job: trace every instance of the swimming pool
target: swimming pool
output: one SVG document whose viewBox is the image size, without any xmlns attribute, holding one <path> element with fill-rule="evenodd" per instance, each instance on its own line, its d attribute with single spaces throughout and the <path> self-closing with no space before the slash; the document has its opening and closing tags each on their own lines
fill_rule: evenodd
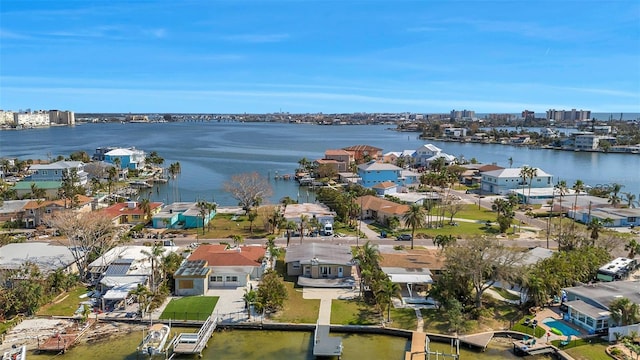
<svg viewBox="0 0 640 360">
<path fill-rule="evenodd" d="M 550 318 L 545 318 L 542 322 L 546 325 L 551 328 L 552 327 L 557 329 L 561 331 L 563 335 L 567 336 L 570 335 L 576 336 L 580 336 L 580 332 L 572 328 L 566 324 L 561 321 L 557 320 L 553 318 L 549 317 Z"/>
</svg>

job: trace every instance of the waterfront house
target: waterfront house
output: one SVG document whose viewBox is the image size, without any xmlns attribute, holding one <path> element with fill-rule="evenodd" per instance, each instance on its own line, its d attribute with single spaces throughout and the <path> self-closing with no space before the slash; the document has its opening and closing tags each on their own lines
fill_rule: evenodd
<svg viewBox="0 0 640 360">
<path fill-rule="evenodd" d="M 353 287 L 353 278 L 351 274 L 353 263 L 351 248 L 345 245 L 340 245 L 316 243 L 305 243 L 298 245 L 292 245 L 287 248 L 284 262 L 285 261 L 287 268 L 287 275 L 292 276 L 298 276 L 298 284 L 302 286 L 317 287 Z"/>
<path fill-rule="evenodd" d="M 74 211 L 80 213 L 93 211 L 93 198 L 82 195 L 77 195 L 73 204 L 68 200 L 62 200 L 60 199 L 51 201 L 45 200 L 32 200 L 27 203 L 24 208 L 24 214 L 23 219 L 26 228 L 35 228 L 40 225 L 44 225 L 44 219 L 45 214 L 51 214 L 55 212 L 71 208 Z"/>
<path fill-rule="evenodd" d="M 483 193 L 488 193 L 502 195 L 507 195 L 511 190 L 518 189 L 529 188 L 528 182 L 531 181 L 531 188 L 552 188 L 553 186 L 551 175 L 538 168 L 536 176 L 532 178 L 522 178 L 521 173 L 521 168 L 505 168 L 507 169 L 495 170 L 482 173 L 482 178 L 481 189 Z"/>
<path fill-rule="evenodd" d="M 615 300 L 623 297 L 629 299 L 632 303 L 640 304 L 640 292 L 637 291 L 640 286 L 640 281 L 629 281 L 598 282 L 590 284 L 566 288 L 563 290 L 566 295 L 566 299 L 562 305 L 568 309 L 564 319 L 584 329 L 591 334 L 605 332 L 610 326 L 616 326 L 610 316 L 609 306 Z"/>
<path fill-rule="evenodd" d="M 444 165 L 449 165 L 456 160 L 455 156 L 450 155 L 445 153 L 441 149 L 436 146 L 432 144 L 425 144 L 416 149 L 413 155 L 413 163 L 417 166 L 429 167 L 432 162 L 439 158 L 444 158 Z"/>
<path fill-rule="evenodd" d="M 373 146 L 367 145 L 356 145 L 348 147 L 342 148 L 351 154 L 355 162 L 359 164 L 373 160 L 378 160 L 382 159 L 382 149 Z"/>
<path fill-rule="evenodd" d="M 438 250 L 430 249 L 416 250 L 408 250 L 388 252 L 383 252 L 379 263 L 382 271 L 388 276 L 391 281 L 400 285 L 402 290 L 402 300 L 403 304 L 423 304 L 427 303 L 426 294 L 429 285 L 433 283 L 435 278 L 439 277 L 444 266 L 444 258 Z"/>
<path fill-rule="evenodd" d="M 335 160 L 338 165 L 338 172 L 347 172 L 351 164 L 355 162 L 355 159 L 352 152 L 347 151 L 343 149 L 330 149 L 325 151 L 324 159 L 331 160 Z"/>
<path fill-rule="evenodd" d="M 466 137 L 467 133 L 467 129 L 465 128 L 460 128 L 448 127 L 443 129 L 443 137 L 448 138 L 453 138 L 457 139 Z"/>
<path fill-rule="evenodd" d="M 38 183 L 38 182 L 48 181 L 61 182 L 65 173 L 75 169 L 76 173 L 78 177 L 78 181 L 74 185 L 86 185 L 88 180 L 88 175 L 84 170 L 85 163 L 78 161 L 59 161 L 49 164 L 35 164 L 30 166 L 29 171 L 32 173 L 24 180 Z"/>
<path fill-rule="evenodd" d="M 121 169 L 129 169 L 133 170 L 140 169 L 144 167 L 145 161 L 145 152 L 141 150 L 136 149 L 132 147 L 127 149 L 121 148 L 114 149 L 104 154 L 104 161 L 112 164 L 116 164 L 116 159 L 119 159 Z"/>
<path fill-rule="evenodd" d="M 55 245 L 42 242 L 27 242 L 25 243 L 12 243 L 0 247 L 0 281 L 10 279 L 4 279 L 4 275 L 7 271 L 16 270 L 28 263 L 36 265 L 45 278 L 49 273 L 60 270 L 67 274 L 73 274 L 78 272 L 77 263 L 71 251 L 65 246 Z"/>
<path fill-rule="evenodd" d="M 610 145 L 615 145 L 617 139 L 613 136 L 602 135 L 598 135 L 590 132 L 582 132 L 573 134 L 574 146 L 575 150 L 579 150 L 592 151 L 600 148 L 601 144 L 606 141 Z"/>
<path fill-rule="evenodd" d="M 250 280 L 259 280 L 268 267 L 268 263 L 265 258 L 266 250 L 261 246 L 239 246 L 231 248 L 221 244 L 222 245 L 200 245 L 188 258 L 189 261 L 200 260 L 206 261 L 211 272 L 209 276 L 208 287 L 240 287 L 247 286 Z"/>
<path fill-rule="evenodd" d="M 152 220 L 153 228 L 157 229 L 168 228 L 166 229 L 179 228 L 184 229 L 201 228 L 209 223 L 212 218 L 216 216 L 216 211 L 208 211 L 202 212 L 197 202 L 176 202 L 166 206 L 152 216 Z"/>
<path fill-rule="evenodd" d="M 395 217 L 399 219 L 402 227 L 402 216 L 409 210 L 409 206 L 404 204 L 400 204 L 372 195 L 366 195 L 353 200 L 360 205 L 360 218 L 365 219 L 373 219 L 381 224 L 386 224 L 388 219 Z"/>
<path fill-rule="evenodd" d="M 373 161 L 358 165 L 358 175 L 360 178 L 360 184 L 365 187 L 370 188 L 377 184 L 389 181 L 398 184 L 401 180 L 401 174 L 402 168 L 392 164 L 383 163 L 372 160 Z"/>
<path fill-rule="evenodd" d="M 103 213 L 111 219 L 115 225 L 129 224 L 134 225 L 142 223 L 146 223 L 151 220 L 153 215 L 157 214 L 162 209 L 162 202 L 149 202 L 149 214 L 146 214 L 139 202 L 131 201 L 122 203 L 117 203 L 101 210 Z"/>
<path fill-rule="evenodd" d="M 139 285 L 148 286 L 154 286 L 149 282 L 153 271 L 160 275 L 162 267 L 158 263 L 159 259 L 152 260 L 152 247 L 146 246 L 128 245 L 130 246 L 116 246 L 89 264 L 88 269 L 90 282 L 96 285 L 96 289 L 100 295 L 100 305 L 102 310 L 111 310 L 119 306 L 129 298 L 129 292 Z M 166 256 L 170 253 L 179 250 L 176 246 L 170 247 L 163 247 L 163 253 L 160 257 Z"/>
<path fill-rule="evenodd" d="M 624 208 L 604 207 L 600 207 L 596 209 L 592 208 L 588 209 L 578 209 L 568 215 L 576 220 L 586 224 L 590 223 L 592 219 L 597 219 L 606 227 L 621 227 L 640 226 L 640 208 Z"/>
<path fill-rule="evenodd" d="M 408 166 L 412 165 L 414 160 L 413 155 L 415 152 L 415 150 L 404 150 L 401 152 L 388 152 L 383 155 L 383 162 L 393 164 L 401 166 L 400 165 L 402 162 L 404 166 Z"/>
<path fill-rule="evenodd" d="M 321 168 L 323 167 L 327 167 L 333 170 L 337 174 L 338 172 L 345 171 L 347 170 L 347 166 L 346 164 L 336 160 L 332 159 L 318 159 L 313 161 L 313 165 L 316 173 L 320 173 Z"/>
<path fill-rule="evenodd" d="M 211 271 L 206 260 L 188 260 L 183 262 L 176 272 L 173 275 L 175 283 L 175 295 L 180 296 L 187 296 L 202 295 L 206 294 L 209 289 L 209 280 L 208 278 L 211 273 Z"/>
</svg>

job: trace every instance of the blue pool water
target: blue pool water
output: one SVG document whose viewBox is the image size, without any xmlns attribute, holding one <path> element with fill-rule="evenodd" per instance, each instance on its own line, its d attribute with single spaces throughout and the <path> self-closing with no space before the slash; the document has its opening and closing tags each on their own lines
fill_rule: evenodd
<svg viewBox="0 0 640 360">
<path fill-rule="evenodd" d="M 551 328 L 552 327 L 557 329 L 561 331 L 565 336 L 572 335 L 576 336 L 580 336 L 580 334 L 581 333 L 562 322 L 554 319 L 552 318 L 547 318 L 542 321 L 545 325 L 546 325 Z"/>
</svg>

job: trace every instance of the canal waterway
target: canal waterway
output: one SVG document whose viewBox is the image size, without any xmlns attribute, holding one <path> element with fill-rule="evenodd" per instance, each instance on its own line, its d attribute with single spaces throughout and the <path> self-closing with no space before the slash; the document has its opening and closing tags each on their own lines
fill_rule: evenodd
<svg viewBox="0 0 640 360">
<path fill-rule="evenodd" d="M 452 155 L 508 167 L 510 157 L 514 167 L 526 165 L 540 168 L 554 176 L 554 182 L 565 180 L 570 187 L 578 178 L 592 186 L 615 182 L 624 185 L 622 191 L 640 195 L 640 155 L 591 153 L 527 148 L 506 145 L 428 141 L 418 139 L 418 134 L 393 131 L 386 125 L 342 126 L 324 126 L 299 124 L 218 122 L 180 122 L 176 123 L 114 123 L 82 124 L 71 127 L 55 127 L 14 131 L 0 131 L 0 157 L 37 158 L 45 159 L 84 150 L 91 155 L 98 146 L 134 146 L 147 152 L 156 151 L 165 159 L 165 167 L 174 162 L 180 162 L 182 172 L 178 180 L 153 189 L 150 193 L 153 200 L 171 202 L 175 200 L 190 201 L 198 199 L 212 200 L 221 205 L 236 205 L 236 201 L 223 190 L 223 184 L 236 174 L 255 171 L 269 178 L 274 188 L 274 194 L 268 201 L 277 202 L 285 195 L 301 201 L 313 200 L 313 194 L 298 186 L 294 181 L 274 180 L 276 175 L 293 174 L 301 158 L 312 160 L 322 158 L 325 150 L 360 144 L 367 144 L 381 148 L 386 152 L 413 149 L 430 142 Z"/>
<path fill-rule="evenodd" d="M 229 330 L 214 333 L 202 355 L 202 359 L 243 360 L 314 360 L 312 350 L 313 334 L 309 332 L 289 331 Z M 343 359 L 365 359 L 403 360 L 405 352 L 410 349 L 410 343 L 406 338 L 382 335 L 358 334 L 341 334 L 337 333 L 332 335 L 343 337 Z M 147 358 L 138 355 L 135 350 L 142 338 L 142 332 L 139 337 L 135 334 L 117 337 L 89 344 L 81 344 L 75 347 L 59 358 L 104 360 L 133 360 Z M 459 351 L 462 359 L 494 360 L 501 359 L 518 359 L 511 351 L 511 346 L 506 339 L 493 339 L 485 353 L 463 348 Z M 431 342 L 432 351 L 448 353 L 452 351 L 450 344 Z M 28 359 L 39 360 L 52 359 L 52 354 L 28 355 Z M 195 329 L 173 329 L 178 332 L 193 332 Z M 197 359 L 197 356 L 183 356 L 176 359 Z M 542 359 L 545 357 L 533 357 L 530 359 Z"/>
</svg>

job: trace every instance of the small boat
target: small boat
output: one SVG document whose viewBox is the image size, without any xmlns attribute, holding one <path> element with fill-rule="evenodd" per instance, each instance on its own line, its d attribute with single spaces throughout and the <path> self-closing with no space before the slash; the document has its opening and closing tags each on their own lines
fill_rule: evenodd
<svg viewBox="0 0 640 360">
<path fill-rule="evenodd" d="M 138 187 L 148 188 L 153 187 L 145 181 L 130 181 L 129 183 L 131 186 Z"/>
<path fill-rule="evenodd" d="M 163 324 L 153 324 L 148 330 L 148 332 L 141 343 L 138 347 L 138 350 L 140 354 L 152 356 L 157 355 L 164 354 L 166 343 L 170 333 L 170 326 Z"/>
<path fill-rule="evenodd" d="M 4 353 L 2 357 L 2 360 L 26 360 L 26 346 L 22 346 L 13 348 L 10 350 Z"/>
</svg>

